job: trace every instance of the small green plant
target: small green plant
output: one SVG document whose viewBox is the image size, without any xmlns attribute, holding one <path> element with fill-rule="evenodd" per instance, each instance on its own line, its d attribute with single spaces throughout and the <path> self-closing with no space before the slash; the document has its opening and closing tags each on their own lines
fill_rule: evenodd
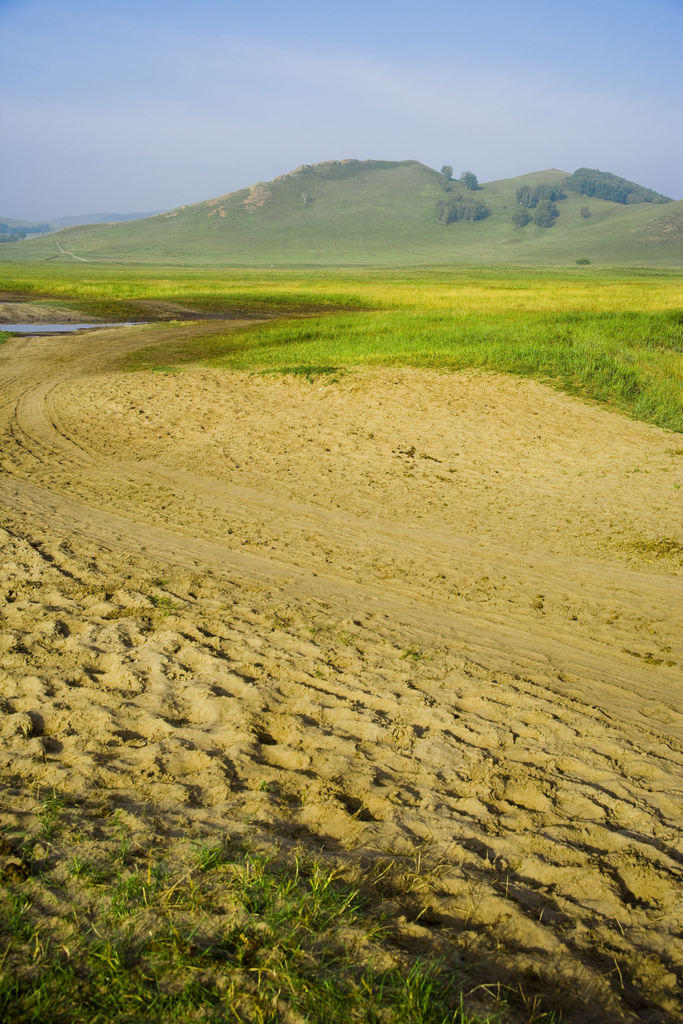
<svg viewBox="0 0 683 1024">
<path fill-rule="evenodd" d="M 144 905 L 144 878 L 139 874 L 133 874 L 124 879 L 119 877 L 118 882 L 111 889 L 111 896 L 108 911 L 108 915 L 113 922 L 124 919 L 137 909 L 140 905 Z"/>
<path fill-rule="evenodd" d="M 400 655 L 400 660 L 407 660 L 418 661 L 423 660 L 425 656 L 420 648 L 416 645 L 411 645 Z"/>
<path fill-rule="evenodd" d="M 29 913 L 32 903 L 27 894 L 22 892 L 16 893 L 5 891 L 2 903 L 2 921 L 3 931 L 14 939 L 20 942 L 30 941 L 34 931 Z M 0 1009 L 2 1004 L 0 1001 Z"/>
<path fill-rule="evenodd" d="M 68 868 L 70 874 L 74 879 L 85 880 L 92 878 L 96 873 L 95 869 L 90 861 L 78 856 L 74 856 Z"/>
<path fill-rule="evenodd" d="M 338 375 L 344 372 L 341 367 L 330 365 L 314 365 L 302 364 L 304 365 L 287 366 L 259 371 L 264 376 L 274 374 L 289 375 L 305 377 L 309 383 L 314 383 L 318 378 L 327 376 L 331 377 L 330 383 L 336 382 Z"/>
<path fill-rule="evenodd" d="M 121 812 L 117 811 L 113 817 L 111 823 L 118 835 L 119 845 L 118 849 L 114 855 L 114 862 L 125 865 L 132 841 L 127 831 L 126 825 L 122 819 Z"/>
<path fill-rule="evenodd" d="M 196 856 L 196 862 L 199 870 L 206 873 L 212 871 L 228 862 L 229 858 L 226 845 L 222 843 L 208 843 L 200 846 Z"/>
<path fill-rule="evenodd" d="M 130 838 L 121 836 L 119 847 L 115 855 L 115 861 L 121 864 L 125 864 L 130 850 L 131 842 Z"/>
<path fill-rule="evenodd" d="M 180 606 L 176 603 L 174 603 L 170 597 L 166 595 L 151 595 L 150 599 L 157 610 L 162 616 L 168 616 L 173 612 L 179 610 Z"/>
</svg>

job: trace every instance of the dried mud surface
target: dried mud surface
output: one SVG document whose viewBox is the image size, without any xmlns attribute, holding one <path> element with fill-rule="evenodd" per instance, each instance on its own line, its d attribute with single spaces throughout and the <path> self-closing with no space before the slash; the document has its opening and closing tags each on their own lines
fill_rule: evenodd
<svg viewBox="0 0 683 1024">
<path fill-rule="evenodd" d="M 683 633 L 681 504 L 682 438 L 580 403 L 533 382 L 497 377 L 387 369 L 354 371 L 331 382 L 197 370 L 180 373 L 124 374 L 115 362 L 127 351 L 165 337 L 163 330 L 101 330 L 84 338 L 18 338 L 0 348 L 1 410 L 0 660 L 2 827 L 25 822 L 37 791 L 52 791 L 224 829 L 251 827 L 273 841 L 358 859 L 422 856 L 439 874 L 428 913 L 404 928 L 421 942 L 445 928 L 468 958 L 494 956 L 501 979 L 530 978 L 546 994 L 563 992 L 564 1020 L 680 1020 L 683 961 Z"/>
<path fill-rule="evenodd" d="M 79 323 L 85 319 L 89 322 L 96 322 L 101 318 L 86 316 L 81 312 L 63 308 L 62 307 L 12 301 L 6 302 L 0 301 L 0 326 L 7 324 L 28 323 L 43 324 L 60 324 Z"/>
<path fill-rule="evenodd" d="M 102 317 L 86 313 L 79 309 L 70 309 L 44 301 L 40 302 L 21 301 L 15 294 L 0 292 L 0 325 L 21 323 L 38 325 L 43 324 L 98 323 L 103 321 Z M 154 300 L 132 300 L 118 304 L 118 311 L 103 319 L 107 322 L 138 321 L 142 322 L 163 321 L 193 321 L 209 318 L 206 313 L 177 303 Z M 226 314 L 229 319 L 240 319 L 238 311 Z"/>
</svg>

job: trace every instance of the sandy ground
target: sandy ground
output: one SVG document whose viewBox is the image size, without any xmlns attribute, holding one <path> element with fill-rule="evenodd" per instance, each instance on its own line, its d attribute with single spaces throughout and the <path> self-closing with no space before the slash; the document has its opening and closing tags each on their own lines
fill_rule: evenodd
<svg viewBox="0 0 683 1024">
<path fill-rule="evenodd" d="M 40 787 L 227 827 L 248 820 L 273 836 L 362 858 L 413 855 L 417 849 L 440 868 L 441 885 L 418 929 L 451 927 L 469 957 L 493 950 L 508 977 L 543 976 L 548 991 L 572 989 L 581 1006 L 570 1020 L 681 1020 L 683 956 L 683 536 L 681 532 L 683 438 L 572 400 L 534 382 L 491 376 L 363 369 L 331 382 L 207 371 L 125 374 L 115 368 L 122 353 L 164 337 L 161 331 L 100 330 L 83 338 L 17 338 L 0 348 L 1 409 L 0 686 L 5 827 L 22 819 L 27 793 Z"/>
</svg>

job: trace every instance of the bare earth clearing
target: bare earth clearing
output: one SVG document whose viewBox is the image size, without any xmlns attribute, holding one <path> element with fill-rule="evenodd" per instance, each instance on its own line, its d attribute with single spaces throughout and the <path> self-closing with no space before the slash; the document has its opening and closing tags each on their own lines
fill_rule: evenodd
<svg viewBox="0 0 683 1024">
<path fill-rule="evenodd" d="M 2 301 L 4 293 L 0 292 L 0 325 L 21 323 L 32 324 L 62 324 L 86 322 L 91 323 L 102 322 L 101 317 L 47 303 L 7 301 Z M 154 300 L 137 300 L 132 307 L 135 322 L 141 321 L 172 320 L 196 320 L 197 312 L 177 303 Z M 117 323 L 127 317 L 115 317 Z"/>
<path fill-rule="evenodd" d="M 35 303 L 4 302 L 0 300 L 0 330 L 4 324 L 26 323 L 39 325 L 45 324 L 79 323 L 85 319 L 82 313 L 56 306 L 46 306 Z M 91 320 L 95 322 L 99 319 L 95 317 Z M 92 319 L 88 317 L 88 322 Z"/>
<path fill-rule="evenodd" d="M 163 329 L 103 329 L 82 337 L 14 339 L 0 349 L 1 412 L 0 683 L 4 806 L 0 826 L 25 827 L 38 789 L 110 801 L 136 815 L 151 807 L 173 820 L 231 831 L 257 827 L 266 837 L 347 858 L 422 855 L 439 873 L 430 908 L 418 921 L 398 920 L 407 937 L 428 944 L 433 930 L 447 927 L 470 960 L 495 955 L 499 978 L 537 977 L 573 1020 L 680 1020 L 683 961 L 683 583 L 681 533 L 683 438 L 570 399 L 528 379 L 408 370 L 360 370 L 332 382 L 198 370 L 128 375 L 115 368 L 123 353 L 166 337 Z"/>
</svg>

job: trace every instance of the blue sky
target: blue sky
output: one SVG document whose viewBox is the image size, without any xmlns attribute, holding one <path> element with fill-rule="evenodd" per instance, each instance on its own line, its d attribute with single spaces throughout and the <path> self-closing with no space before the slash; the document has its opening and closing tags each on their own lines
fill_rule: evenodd
<svg viewBox="0 0 683 1024">
<path fill-rule="evenodd" d="M 421 1 L 341 0 L 326 4 L 309 0 L 235 2 L 231 0 L 83 2 L 79 0 L 0 0 L 0 143 L 3 172 L 0 187 L 0 216 L 42 220 L 79 213 L 148 211 L 206 199 L 288 171 L 299 164 L 341 158 L 416 159 L 436 168 L 451 163 L 457 173 L 470 168 L 484 181 L 554 167 L 571 171 L 582 165 L 609 170 L 677 198 L 683 198 L 683 140 L 682 97 L 683 1 L 574 0 L 560 7 L 538 0 Z"/>
</svg>

